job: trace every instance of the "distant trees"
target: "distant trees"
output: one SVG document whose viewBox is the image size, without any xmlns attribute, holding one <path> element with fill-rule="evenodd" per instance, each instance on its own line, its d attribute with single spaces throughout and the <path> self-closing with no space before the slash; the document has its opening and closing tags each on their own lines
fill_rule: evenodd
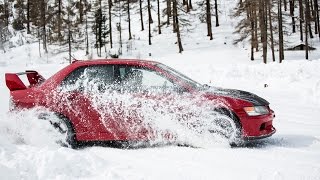
<svg viewBox="0 0 320 180">
<path fill-rule="evenodd" d="M 194 6 L 192 0 L 97 0 L 93 1 L 83 0 L 2 0 L 0 3 L 0 49 L 5 50 L 5 45 L 10 37 L 11 29 L 24 32 L 38 38 L 40 43 L 39 48 L 46 53 L 50 44 L 68 45 L 70 52 L 72 47 L 85 49 L 87 55 L 91 46 L 96 47 L 98 56 L 102 56 L 102 47 L 107 54 L 107 48 L 114 48 L 120 46 L 119 52 L 122 52 L 123 37 L 123 32 L 129 32 L 124 35 L 130 40 L 134 37 L 134 32 L 132 28 L 132 16 L 136 16 L 140 17 L 139 24 L 141 31 L 144 31 L 146 25 L 149 30 L 145 33 L 148 38 L 148 44 L 152 46 L 152 37 L 155 32 L 162 34 L 164 25 L 172 29 L 176 37 L 176 43 L 178 48 L 178 52 L 183 52 L 183 36 L 190 24 L 189 20 L 193 15 L 191 11 L 197 9 L 199 18 L 201 22 L 206 23 L 207 28 L 206 34 L 212 41 L 214 37 L 214 32 L 213 28 L 220 26 L 219 19 L 219 11 L 220 1 L 216 0 L 199 0 Z M 274 61 L 278 59 L 281 63 L 284 59 L 284 52 L 285 34 L 290 32 L 296 34 L 304 44 L 306 48 L 306 59 L 309 58 L 309 48 L 310 38 L 320 38 L 319 5 L 319 0 L 239 0 L 233 15 L 240 18 L 234 33 L 239 35 L 235 42 L 249 41 L 251 48 L 250 59 L 254 61 L 256 52 L 261 51 L 263 62 Z M 154 11 L 158 17 L 154 20 L 151 16 Z M 113 37 L 118 35 L 119 43 L 114 41 Z M 91 41 L 89 40 L 92 33 L 95 38 Z M 268 58 L 268 51 L 271 51 L 271 56 Z M 276 57 L 276 51 L 280 54 Z M 136 11 L 132 10 L 136 7 Z M 290 20 L 289 24 L 286 20 Z"/>
<path fill-rule="evenodd" d="M 11 27 L 16 31 L 25 32 L 35 37 L 39 40 L 39 55 L 43 50 L 46 54 L 49 50 L 47 45 L 54 44 L 61 46 L 67 45 L 70 51 L 73 46 L 83 48 L 88 56 L 90 45 L 97 49 L 97 55 L 102 57 L 102 47 L 107 52 L 106 44 L 110 44 L 110 49 L 114 48 L 114 33 L 119 34 L 119 42 L 116 46 L 120 46 L 119 53 L 123 43 L 122 38 L 122 30 L 126 29 L 128 33 L 128 39 L 131 40 L 133 36 L 131 15 L 139 14 L 141 30 L 143 31 L 146 24 L 148 28 L 148 44 L 152 46 L 152 35 L 156 26 L 158 34 L 162 34 L 162 28 L 164 24 L 171 25 L 173 32 L 177 37 L 177 41 L 175 42 L 178 46 L 179 52 L 183 52 L 182 41 L 182 35 L 188 24 L 188 17 L 190 12 L 193 8 L 192 0 L 157 0 L 153 1 L 149 0 L 97 0 L 93 1 L 83 0 L 4 0 L 0 2 L 0 15 L 2 43 L 1 48 L 7 39 L 6 35 L 11 32 L 5 32 Z M 211 16 L 216 16 L 216 26 L 219 26 L 218 18 L 219 14 L 218 9 L 218 1 L 214 0 L 214 6 L 215 14 L 212 13 L 213 3 L 208 0 L 209 4 L 206 22 L 211 25 Z M 155 24 L 152 14 L 155 10 L 157 16 Z M 132 11 L 130 10 L 138 6 L 138 11 Z M 162 17 L 166 17 L 166 22 L 162 22 Z M 211 28 L 210 39 L 213 39 L 212 34 L 212 26 Z M 91 33 L 95 38 L 90 41 Z M 128 24 L 122 22 L 121 18 L 127 16 L 123 20 Z M 147 17 L 147 23 L 143 20 Z"/>
<path fill-rule="evenodd" d="M 202 23 L 206 23 L 206 31 L 202 32 L 203 36 L 208 36 L 211 41 L 215 37 L 214 28 L 220 26 L 219 17 L 220 0 L 201 0 L 193 4 L 192 0 L 97 0 L 93 1 L 83 0 L 1 0 L 0 5 L 0 49 L 5 49 L 4 46 L 10 37 L 10 30 L 25 32 L 39 39 L 39 48 L 45 53 L 49 51 L 48 46 L 55 44 L 62 46 L 68 46 L 71 53 L 72 47 L 85 50 L 88 56 L 91 46 L 95 48 L 98 56 L 102 56 L 103 47 L 107 56 L 108 49 L 119 48 L 119 55 L 122 51 L 122 45 L 134 38 L 135 33 L 132 24 L 134 17 L 140 17 L 139 26 L 142 32 L 147 26 L 148 31 L 142 33 L 148 38 L 147 44 L 152 45 L 153 34 L 162 34 L 166 28 L 170 28 L 176 37 L 173 43 L 177 44 L 178 52 L 183 53 L 183 38 L 188 29 L 191 20 L 196 14 Z M 238 35 L 235 43 L 246 41 L 250 42 L 250 59 L 255 61 L 255 55 L 259 50 L 262 54 L 263 63 L 277 60 L 281 63 L 284 58 L 285 37 L 289 32 L 297 35 L 306 48 L 306 60 L 309 56 L 308 49 L 311 38 L 320 38 L 319 5 L 319 0 L 238 0 L 233 16 L 240 18 L 234 33 Z M 123 37 L 129 37 L 125 41 Z M 152 15 L 158 16 L 153 19 Z M 270 51 L 272 56 L 268 57 Z"/>
<path fill-rule="evenodd" d="M 284 20 L 283 13 L 289 6 L 291 21 L 292 33 L 296 33 L 296 20 L 299 20 L 299 25 L 300 40 L 305 43 L 306 51 L 306 59 L 308 59 L 308 39 L 313 38 L 313 30 L 315 34 L 319 34 L 319 21 L 317 18 L 317 14 L 318 0 L 243 0 L 239 0 L 234 16 L 243 18 L 241 19 L 236 27 L 235 33 L 240 36 L 234 42 L 238 43 L 248 39 L 251 41 L 251 60 L 254 60 L 255 51 L 262 50 L 263 63 L 267 63 L 268 57 L 267 58 L 268 50 L 268 46 L 272 52 L 272 61 L 275 61 L 275 47 L 278 46 L 279 58 L 280 64 L 284 59 L 284 34 L 287 33 L 284 29 Z M 314 26 L 310 25 L 313 20 Z M 278 36 L 277 40 L 275 37 L 276 33 Z M 277 21 L 277 24 L 273 23 Z"/>
</svg>

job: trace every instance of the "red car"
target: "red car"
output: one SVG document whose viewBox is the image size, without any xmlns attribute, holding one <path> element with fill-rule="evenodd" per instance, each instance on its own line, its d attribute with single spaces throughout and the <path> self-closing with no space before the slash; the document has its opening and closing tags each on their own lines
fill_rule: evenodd
<svg viewBox="0 0 320 180">
<path fill-rule="evenodd" d="M 35 71 L 28 71 L 21 73 L 5 73 L 6 84 L 10 91 L 10 106 L 12 110 L 26 109 L 41 107 L 54 114 L 58 121 L 49 118 L 50 122 L 66 136 L 66 140 L 71 147 L 75 147 L 81 142 L 109 142 L 117 141 L 121 142 L 148 141 L 159 136 L 170 139 L 177 135 L 169 128 L 160 132 L 152 126 L 152 119 L 161 117 L 166 118 L 170 117 L 192 129 L 200 126 L 210 120 L 209 116 L 202 116 L 208 112 L 215 115 L 219 114 L 229 118 L 229 120 L 214 115 L 216 128 L 207 130 L 211 133 L 217 133 L 229 139 L 231 143 L 247 140 L 261 139 L 273 135 L 276 131 L 272 124 L 275 115 L 269 106 L 269 102 L 258 96 L 244 91 L 218 88 L 202 85 L 192 80 L 186 76 L 167 66 L 158 62 L 139 60 L 118 59 L 75 61 L 46 80 Z M 30 85 L 25 85 L 19 75 L 26 75 Z M 201 121 L 200 125 L 195 123 L 199 117 L 206 117 L 208 120 Z M 155 116 L 147 116 L 150 111 L 158 112 Z M 143 112 L 142 107 L 147 107 Z M 203 133 L 203 128 L 198 132 Z"/>
</svg>

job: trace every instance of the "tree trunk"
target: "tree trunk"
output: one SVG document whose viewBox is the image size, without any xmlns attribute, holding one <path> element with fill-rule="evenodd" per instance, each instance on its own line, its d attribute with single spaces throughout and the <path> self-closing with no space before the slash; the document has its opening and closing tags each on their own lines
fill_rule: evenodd
<svg viewBox="0 0 320 180">
<path fill-rule="evenodd" d="M 315 21 L 315 31 L 316 33 L 314 34 L 319 34 L 319 39 L 320 37 L 320 27 L 319 22 L 320 24 L 319 19 L 319 7 L 318 0 L 314 0 L 314 3 L 313 1 L 315 16 L 314 15 Z"/>
<path fill-rule="evenodd" d="M 206 0 L 206 14 L 207 28 L 207 32 L 208 34 L 206 35 L 210 37 L 210 40 L 214 39 L 213 38 L 212 31 L 211 16 L 211 9 L 210 0 Z"/>
<path fill-rule="evenodd" d="M 131 25 L 130 10 L 130 0 L 127 0 L 127 6 L 128 20 L 128 25 L 129 39 L 130 41 L 132 39 L 131 30 Z"/>
<path fill-rule="evenodd" d="M 161 25 L 160 12 L 160 2 L 159 1 L 161 0 L 157 0 L 157 7 L 158 21 L 158 33 L 161 34 Z"/>
<path fill-rule="evenodd" d="M 27 0 L 27 34 L 31 34 L 30 27 L 30 0 Z"/>
<path fill-rule="evenodd" d="M 183 5 L 186 5 L 186 0 L 183 0 Z"/>
<path fill-rule="evenodd" d="M 312 8 L 311 10 L 312 4 L 312 0 L 308 1 L 310 0 L 306 1 L 307 5 L 306 7 L 308 8 L 307 11 L 308 15 L 305 17 L 308 17 L 308 26 L 309 30 L 310 38 L 314 38 L 312 31 L 311 22 L 311 14 Z"/>
<path fill-rule="evenodd" d="M 142 4 L 142 0 L 139 0 L 139 7 L 140 17 L 141 27 L 141 31 L 144 31 L 144 26 L 143 17 Z M 108 0 L 110 1 L 112 0 Z"/>
<path fill-rule="evenodd" d="M 257 7 L 257 2 L 253 4 L 254 21 L 255 29 L 254 27 L 255 31 L 254 29 L 255 33 L 255 38 L 254 36 L 255 46 L 256 52 L 260 51 L 259 50 L 258 35 L 258 22 Z"/>
<path fill-rule="evenodd" d="M 318 30 L 319 40 L 320 38 L 320 19 L 319 15 L 320 17 L 319 12 L 319 5 L 318 0 L 314 0 L 314 4 L 316 13 L 316 17 L 317 27 L 314 27 L 318 29 Z"/>
<path fill-rule="evenodd" d="M 192 2 L 192 0 L 189 0 L 189 8 L 192 9 L 193 9 Z"/>
<path fill-rule="evenodd" d="M 69 50 L 68 48 L 69 54 L 69 61 L 70 65 L 72 63 L 72 59 L 70 58 L 72 58 L 71 51 L 71 35 L 72 37 L 71 30 L 71 26 L 70 13 L 71 9 L 70 8 L 70 0 L 69 0 L 68 5 L 68 10 L 67 8 L 68 13 L 67 15 L 68 31 L 68 46 Z"/>
<path fill-rule="evenodd" d="M 254 16 L 253 10 L 254 12 L 255 10 L 252 5 L 251 8 L 248 9 L 250 15 L 251 31 L 250 29 L 251 33 L 251 58 L 252 62 L 254 59 L 254 55 L 255 41 L 255 25 L 254 18 L 257 18 L 255 17 Z"/>
<path fill-rule="evenodd" d="M 284 4 L 284 10 L 287 11 L 287 0 L 283 0 Z"/>
<path fill-rule="evenodd" d="M 118 11 L 119 13 L 119 24 L 118 28 L 119 34 L 119 42 L 120 46 L 119 55 L 123 54 L 122 53 L 122 14 L 120 10 Z M 118 2 L 119 6 L 119 10 L 121 7 L 121 2 L 120 0 Z M 109 1 L 112 2 L 112 0 Z"/>
<path fill-rule="evenodd" d="M 279 61 L 281 64 L 284 59 L 284 46 L 283 42 L 284 44 L 283 35 L 283 22 L 282 18 L 283 20 L 282 13 L 282 0 L 279 0 L 278 7 L 278 18 L 279 34 Z"/>
<path fill-rule="evenodd" d="M 166 0 L 167 4 L 167 8 L 166 12 L 167 16 L 167 25 L 170 25 L 171 9 L 171 0 Z"/>
<path fill-rule="evenodd" d="M 308 61 L 309 57 L 309 49 L 308 36 L 308 32 L 310 17 L 310 10 L 309 1 L 307 0 L 305 0 L 306 7 L 305 14 L 305 57 Z"/>
<path fill-rule="evenodd" d="M 173 25 L 173 33 L 176 33 L 176 28 L 177 30 L 175 17 L 174 9 L 173 8 L 175 7 L 172 7 L 172 11 Z M 172 4 L 173 6 L 173 0 L 171 0 Z"/>
<path fill-rule="evenodd" d="M 173 9 L 174 19 L 176 26 L 177 42 L 179 49 L 179 53 L 182 53 L 183 49 L 182 42 L 181 43 L 181 38 L 179 26 L 179 20 L 178 13 L 177 4 L 177 0 L 173 0 Z"/>
<path fill-rule="evenodd" d="M 86 32 L 85 30 L 86 34 L 86 55 L 89 55 L 89 43 L 88 28 L 88 22 L 87 18 L 88 20 L 87 16 L 87 12 L 86 15 Z"/>
<path fill-rule="evenodd" d="M 303 12 L 303 7 L 302 0 L 299 0 L 299 10 L 300 24 L 300 39 L 302 43 L 303 41 L 303 21 L 304 17 Z"/>
<path fill-rule="evenodd" d="M 79 0 L 79 22 L 82 23 L 83 21 L 83 7 L 82 0 Z"/>
<path fill-rule="evenodd" d="M 272 58 L 273 62 L 275 62 L 275 55 L 274 42 L 273 31 L 272 18 L 271 13 L 272 5 L 270 1 L 272 0 L 268 0 L 268 8 L 267 6 L 268 10 L 269 23 L 270 37 L 271 44 Z"/>
<path fill-rule="evenodd" d="M 69 24 L 68 27 L 68 41 L 69 55 L 69 62 L 71 65 L 72 61 L 71 56 L 72 58 L 71 51 L 71 32 L 70 28 L 71 28 Z"/>
<path fill-rule="evenodd" d="M 37 29 L 38 39 L 39 42 L 38 45 L 39 49 L 38 47 L 39 54 L 39 57 L 41 57 L 41 39 L 40 26 L 39 25 Z"/>
<path fill-rule="evenodd" d="M 149 21 L 152 25 L 153 22 L 151 10 L 151 5 L 150 0 L 148 0 L 148 13 Z"/>
<path fill-rule="evenodd" d="M 112 33 L 112 16 L 111 12 L 112 8 L 112 0 L 108 0 L 108 6 L 109 12 L 108 10 L 109 16 L 109 30 L 110 34 L 109 35 L 110 47 L 113 48 L 113 44 Z"/>
<path fill-rule="evenodd" d="M 292 19 L 292 32 L 295 33 L 296 33 L 296 27 L 294 26 L 296 26 L 295 22 L 294 11 L 294 0 L 290 0 L 289 2 L 290 6 L 290 15 Z"/>
<path fill-rule="evenodd" d="M 190 12 L 190 8 L 188 2 L 189 4 L 188 0 L 186 0 L 187 13 L 188 12 Z"/>
<path fill-rule="evenodd" d="M 218 7 L 217 0 L 215 0 L 215 9 L 216 23 L 216 27 L 219 27 L 219 16 Z"/>
<path fill-rule="evenodd" d="M 43 27 L 42 31 L 43 41 L 43 48 L 45 51 L 45 53 L 48 53 L 47 46 L 47 42 L 46 27 L 46 5 L 45 0 L 42 0 L 41 7 L 42 5 L 41 10 L 41 11 L 42 29 Z"/>
<path fill-rule="evenodd" d="M 147 0 L 148 4 L 148 18 L 149 16 L 148 22 L 148 26 L 149 36 L 148 34 L 149 40 L 149 45 L 152 45 L 151 38 L 152 37 L 151 34 L 151 25 L 152 21 L 151 16 L 151 11 L 150 0 Z"/>
<path fill-rule="evenodd" d="M 260 0 L 259 3 L 259 22 L 260 26 L 261 42 L 263 46 L 263 61 L 266 65 L 267 61 L 267 26 L 266 21 L 265 4 L 266 6 L 265 0 Z"/>
<path fill-rule="evenodd" d="M 61 42 L 63 37 L 62 36 L 61 32 L 62 18 L 62 0 L 58 0 L 58 41 Z"/>
</svg>

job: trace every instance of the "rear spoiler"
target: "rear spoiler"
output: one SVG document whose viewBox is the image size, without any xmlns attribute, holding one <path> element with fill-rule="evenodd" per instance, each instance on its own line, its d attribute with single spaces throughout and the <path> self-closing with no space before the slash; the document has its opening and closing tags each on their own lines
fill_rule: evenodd
<svg viewBox="0 0 320 180">
<path fill-rule="evenodd" d="M 29 87 L 33 87 L 40 84 L 44 81 L 45 81 L 45 77 L 44 79 L 37 71 L 33 71 L 27 70 L 28 71 L 17 73 L 6 73 L 5 76 L 6 84 L 10 91 L 13 91 L 26 89 L 28 88 L 23 82 L 20 78 L 19 76 L 24 75 L 26 75 L 30 85 Z"/>
</svg>

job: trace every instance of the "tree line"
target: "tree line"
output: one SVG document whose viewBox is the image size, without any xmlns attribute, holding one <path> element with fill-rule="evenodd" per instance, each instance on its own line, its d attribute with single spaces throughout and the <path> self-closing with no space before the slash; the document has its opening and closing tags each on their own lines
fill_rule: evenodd
<svg viewBox="0 0 320 180">
<path fill-rule="evenodd" d="M 219 4 L 223 0 L 200 0 L 195 2 L 189 0 L 88 0 L 2 0 L 0 3 L 0 48 L 5 52 L 4 44 L 18 31 L 24 31 L 31 36 L 37 38 L 39 42 L 39 53 L 41 43 L 41 50 L 47 53 L 50 44 L 67 46 L 70 54 L 69 58 L 71 61 L 71 52 L 72 46 L 78 46 L 84 49 L 88 55 L 92 45 L 95 48 L 97 55 L 101 57 L 104 49 L 105 53 L 110 49 L 114 48 L 115 43 L 119 46 L 119 50 L 117 54 L 121 56 L 123 43 L 124 32 L 129 41 L 133 39 L 131 15 L 139 15 L 139 24 L 141 31 L 145 31 L 148 38 L 148 45 L 153 45 L 152 37 L 155 33 L 162 34 L 162 28 L 172 28 L 172 33 L 176 34 L 176 40 L 179 53 L 183 52 L 182 33 L 182 28 L 188 26 L 192 23 L 188 19 L 192 16 L 192 12 L 196 11 L 201 22 L 206 23 L 207 28 L 206 33 L 208 40 L 213 40 L 214 33 L 213 26 L 219 27 Z M 314 38 L 317 34 L 320 39 L 319 10 L 319 0 L 238 0 L 236 8 L 232 16 L 239 17 L 239 22 L 236 27 L 235 32 L 238 36 L 234 43 L 249 41 L 251 45 L 251 60 L 255 60 L 255 52 L 262 51 L 263 57 L 263 61 L 267 63 L 268 50 L 271 49 L 272 61 L 276 61 L 276 51 L 278 50 L 278 58 L 281 63 L 284 58 L 284 47 L 285 39 L 289 33 L 299 33 L 301 42 L 305 43 L 306 51 L 306 58 L 308 59 L 309 47 L 308 43 L 310 38 Z M 120 42 L 114 42 L 117 35 Z M 152 27 L 156 27 L 157 32 L 152 31 Z M 94 42 L 92 42 L 91 35 L 94 34 Z M 156 12 L 155 18 L 152 12 Z M 292 22 L 287 22 L 289 18 Z"/>
</svg>

